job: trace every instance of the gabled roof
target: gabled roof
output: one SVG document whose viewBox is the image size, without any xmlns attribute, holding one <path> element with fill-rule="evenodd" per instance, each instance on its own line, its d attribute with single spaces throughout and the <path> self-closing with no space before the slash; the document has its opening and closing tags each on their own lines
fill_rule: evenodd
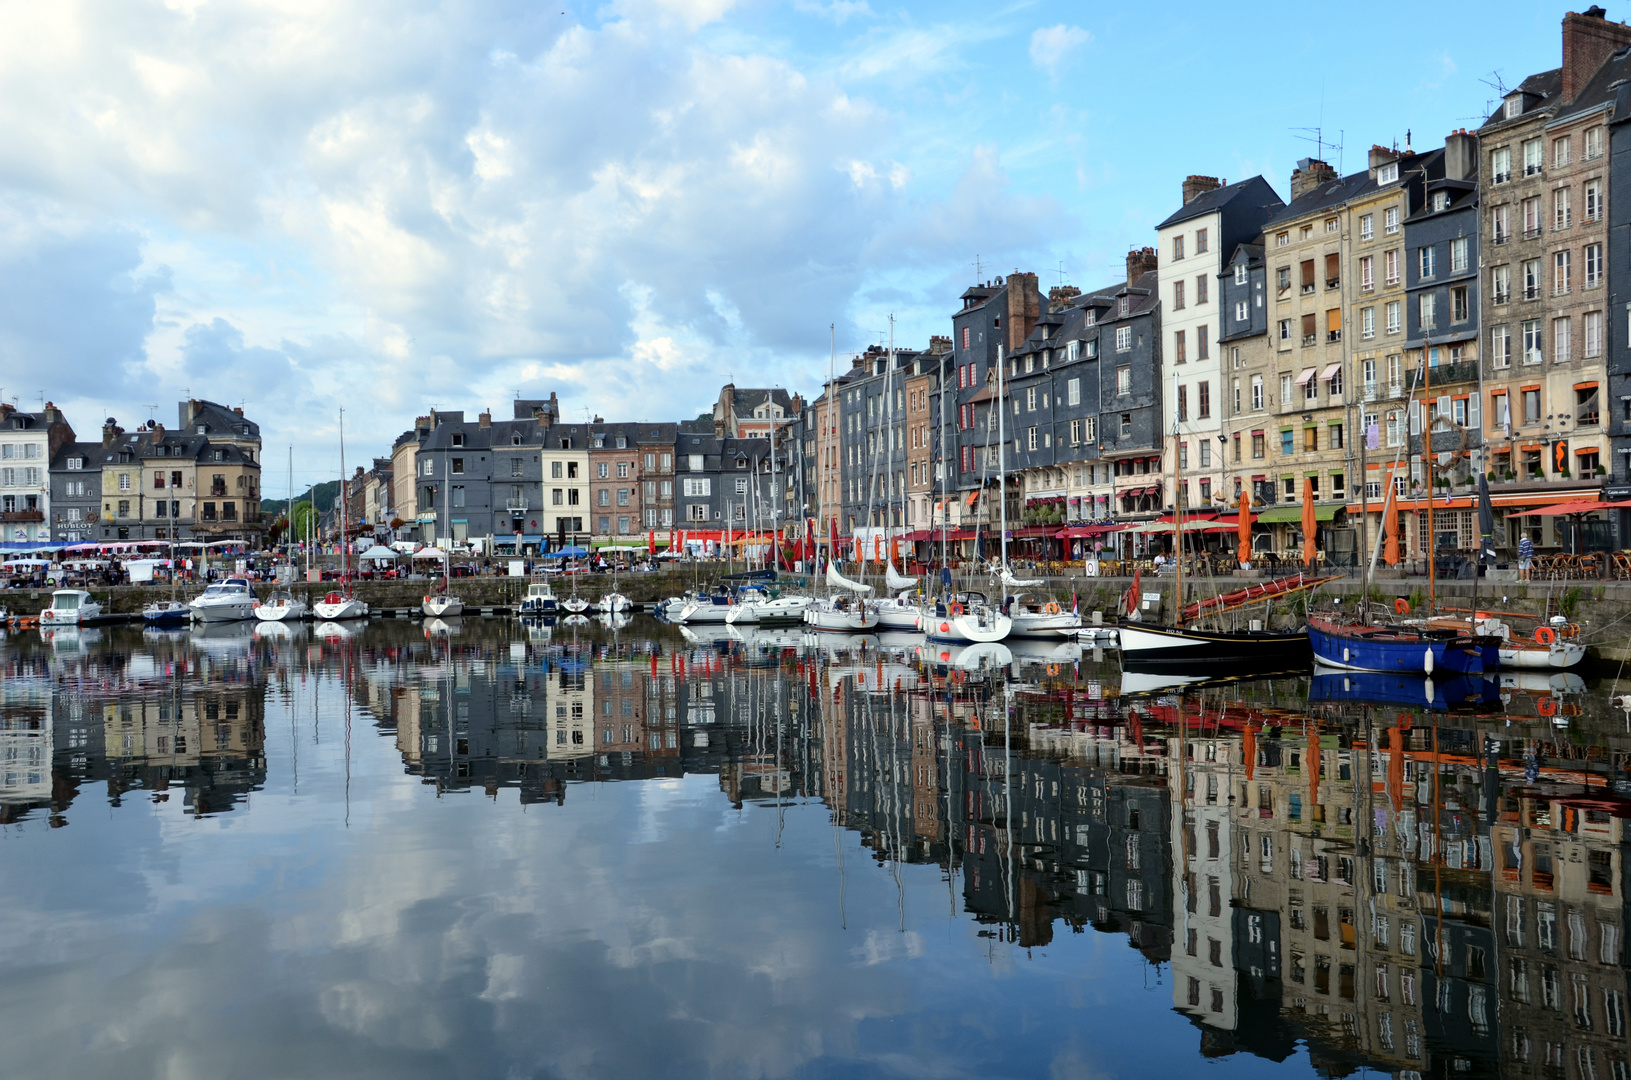
<svg viewBox="0 0 1631 1080">
<path fill-rule="evenodd" d="M 1324 210 L 1337 208 L 1362 194 L 1379 189 L 1368 169 L 1325 182 L 1295 199 L 1282 210 L 1269 218 L 1262 226 L 1265 233 L 1278 226 Z M 1401 174 L 1409 162 L 1400 158 Z"/>
<path fill-rule="evenodd" d="M 1561 96 L 1562 86 L 1562 67 L 1528 76 L 1514 91 L 1509 92 L 1507 98 L 1516 93 L 1541 98 L 1535 105 L 1524 110 L 1523 115 L 1507 120 L 1503 106 L 1498 106 L 1481 127 L 1480 131 L 1519 121 L 1555 105 Z"/>
<path fill-rule="evenodd" d="M 1263 244 L 1255 243 L 1241 243 L 1236 246 L 1235 250 L 1224 264 L 1226 266 L 1232 266 L 1244 260 L 1248 266 L 1259 265 L 1264 262 L 1265 248 Z"/>
<path fill-rule="evenodd" d="M 1155 227 L 1159 230 L 1222 209 L 1238 200 L 1245 199 L 1244 205 L 1257 206 L 1280 206 L 1282 202 L 1278 195 L 1262 176 L 1258 175 L 1242 181 L 1199 194 Z"/>
</svg>

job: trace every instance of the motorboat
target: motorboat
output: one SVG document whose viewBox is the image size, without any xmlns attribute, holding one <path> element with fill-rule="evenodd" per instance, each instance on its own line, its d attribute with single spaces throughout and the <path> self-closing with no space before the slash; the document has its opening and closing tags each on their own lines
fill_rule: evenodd
<svg viewBox="0 0 1631 1080">
<path fill-rule="evenodd" d="M 53 592 L 51 606 L 42 610 L 39 617 L 41 627 L 77 626 L 101 618 L 104 609 L 87 591 L 78 589 L 60 589 Z"/>
<path fill-rule="evenodd" d="M 257 600 L 248 579 L 240 577 L 229 577 L 223 581 L 207 586 L 204 592 L 188 602 L 192 619 L 199 622 L 227 622 L 253 619 Z"/>
<path fill-rule="evenodd" d="M 190 621 L 193 612 L 186 602 L 174 600 L 161 600 L 147 605 L 142 609 L 143 623 L 150 625 L 179 625 Z"/>
<path fill-rule="evenodd" d="M 1586 648 L 1581 639 L 1580 626 L 1559 615 L 1536 627 L 1531 637 L 1525 638 L 1502 620 L 1492 617 L 1479 618 L 1475 615 L 1475 631 L 1500 637 L 1498 653 L 1502 670 L 1564 670 L 1578 665 L 1585 657 Z"/>
<path fill-rule="evenodd" d="M 421 606 L 422 613 L 426 618 L 442 619 L 453 618 L 462 614 L 464 607 L 462 600 L 456 595 L 444 590 L 429 593 L 424 596 Z"/>
<path fill-rule="evenodd" d="M 631 601 L 624 595 L 615 591 L 606 594 L 599 599 L 595 606 L 599 612 L 607 614 L 617 614 L 629 612 L 633 606 Z"/>
<path fill-rule="evenodd" d="M 1012 635 L 1022 637 L 1043 637 L 1074 636 L 1082 627 L 1081 617 L 1075 611 L 1064 609 L 1057 601 L 1028 599 L 1024 594 L 1017 594 L 1010 599 L 1007 612 L 1012 622 Z"/>
<path fill-rule="evenodd" d="M 1013 621 L 999 609 L 991 605 L 982 593 L 968 591 L 941 598 L 923 609 L 923 629 L 931 640 L 955 643 L 972 644 L 1000 642 L 1009 636 Z"/>
<path fill-rule="evenodd" d="M 272 623 L 301 621 L 308 615 L 309 609 L 304 601 L 294 596 L 292 592 L 280 589 L 275 591 L 265 600 L 257 604 L 253 609 L 255 617 L 258 621 Z"/>
<path fill-rule="evenodd" d="M 1340 621 L 1327 615 L 1308 619 L 1308 637 L 1315 659 L 1328 667 L 1364 671 L 1399 672 L 1431 675 L 1437 672 L 1478 675 L 1498 669 L 1500 637 L 1472 633 L 1470 627 L 1390 625 Z M 1127 632 L 1123 629 L 1123 653 L 1127 648 Z"/>
<path fill-rule="evenodd" d="M 1077 640 L 1086 645 L 1104 648 L 1117 648 L 1119 644 L 1119 631 L 1115 626 L 1105 625 L 1086 625 L 1081 628 L 1077 635 Z"/>
<path fill-rule="evenodd" d="M 548 581 L 536 580 L 529 583 L 527 591 L 520 604 L 520 613 L 524 616 L 531 617 L 554 616 L 558 611 L 560 606 Z"/>
<path fill-rule="evenodd" d="M 755 624 L 765 625 L 786 624 L 797 624 L 804 621 L 804 613 L 811 603 L 811 598 L 805 596 L 789 595 L 775 597 L 753 590 L 748 594 L 727 613 L 725 622 L 732 625 Z"/>
<path fill-rule="evenodd" d="M 317 619 L 327 622 L 364 618 L 369 615 L 368 605 L 358 598 L 335 591 L 326 594 L 324 598 L 313 605 L 313 611 Z"/>
</svg>

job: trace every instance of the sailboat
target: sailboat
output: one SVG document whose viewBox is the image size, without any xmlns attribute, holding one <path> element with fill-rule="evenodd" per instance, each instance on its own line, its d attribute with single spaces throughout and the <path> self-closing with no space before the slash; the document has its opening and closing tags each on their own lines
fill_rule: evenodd
<svg viewBox="0 0 1631 1080">
<path fill-rule="evenodd" d="M 368 617 L 369 612 L 367 604 L 355 596 L 349 577 L 349 555 L 347 484 L 345 466 L 343 426 L 343 408 L 340 412 L 340 462 L 341 466 L 339 531 L 342 560 L 341 588 L 330 592 L 313 606 L 314 613 L 318 620 L 329 621 L 345 620 Z"/>
<path fill-rule="evenodd" d="M 425 617 L 444 619 L 461 615 L 464 607 L 462 599 L 449 591 L 451 551 L 444 548 L 442 556 L 443 576 L 440 587 L 428 593 L 423 597 L 421 607 L 422 613 Z M 451 522 L 451 499 L 448 491 L 444 504 L 449 521 Z M 447 489 L 451 486 L 444 482 L 443 488 Z"/>
<path fill-rule="evenodd" d="M 845 578 L 838 570 L 833 533 L 833 519 L 824 504 L 823 515 L 826 520 L 828 562 L 825 576 L 827 596 L 811 600 L 802 615 L 804 623 L 816 630 L 848 632 L 878 629 L 878 615 L 863 598 L 873 591 L 871 586 Z M 827 387 L 828 404 L 825 434 L 830 436 L 835 429 L 836 388 L 834 373 L 835 357 L 835 342 L 834 338 Z M 822 454 L 823 474 L 823 498 L 828 490 L 826 479 L 829 454 Z"/>
<path fill-rule="evenodd" d="M 597 610 L 603 614 L 610 615 L 625 614 L 631 611 L 633 604 L 626 596 L 617 591 L 617 569 L 614 561 L 613 572 L 612 590 L 601 597 L 595 605 Z"/>
<path fill-rule="evenodd" d="M 1244 591 L 1231 602 L 1219 602 L 1218 598 L 1186 605 L 1184 601 L 1183 558 L 1183 498 L 1175 496 L 1176 576 L 1176 621 L 1170 626 L 1137 621 L 1139 580 L 1136 576 L 1127 598 L 1127 615 L 1119 624 L 1119 644 L 1124 665 L 1154 667 L 1175 666 L 1190 670 L 1225 667 L 1235 674 L 1305 670 L 1311 660 L 1309 631 L 1277 632 L 1267 629 L 1262 621 L 1251 620 L 1246 629 L 1208 630 L 1185 624 L 1203 614 L 1218 616 L 1257 603 L 1310 590 L 1334 578 L 1301 574 Z M 1177 490 L 1182 491 L 1182 457 L 1177 445 L 1181 433 L 1175 419 L 1173 456 Z M 1249 496 L 1242 494 L 1243 505 L 1249 505 Z M 1305 538 L 1311 549 L 1313 537 Z"/>
<path fill-rule="evenodd" d="M 277 623 L 303 620 L 308 614 L 307 605 L 287 588 L 276 588 L 267 599 L 256 604 L 254 608 L 255 619 L 264 623 Z M 291 531 L 293 526 L 292 446 L 290 452 L 287 516 Z"/>
</svg>

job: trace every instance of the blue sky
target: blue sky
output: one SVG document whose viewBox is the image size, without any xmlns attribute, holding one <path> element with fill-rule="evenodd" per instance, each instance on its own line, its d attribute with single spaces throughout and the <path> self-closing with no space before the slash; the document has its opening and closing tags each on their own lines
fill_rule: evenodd
<svg viewBox="0 0 1631 1080">
<path fill-rule="evenodd" d="M 830 323 L 841 355 L 875 340 L 895 313 L 897 343 L 916 347 L 942 332 L 980 258 L 984 277 L 1019 269 L 1089 288 L 1116 279 L 1128 247 L 1149 243 L 1189 172 L 1237 179 L 1262 172 L 1283 196 L 1293 162 L 1313 150 L 1298 129 L 1321 125 L 1353 172 L 1374 142 L 1436 146 L 1450 129 L 1478 125 L 1496 90 L 1559 63 L 1561 7 L 1490 4 L 1472 21 L 1460 10 L 1381 3 L 1364 11 L 1304 5 L 893 5 L 871 0 L 613 0 L 609 4 L 328 0 L 0 2 L 0 394 L 31 407 L 53 398 L 86 437 L 110 414 L 129 428 L 153 415 L 170 422 L 184 393 L 239 404 L 262 423 L 270 462 L 295 444 L 297 484 L 337 472 L 336 409 L 346 405 L 349 458 L 378 453 L 426 407 L 506 410 L 511 396 L 560 393 L 570 418 L 659 419 L 695 415 L 727 378 L 812 392 L 825 374 Z"/>
</svg>

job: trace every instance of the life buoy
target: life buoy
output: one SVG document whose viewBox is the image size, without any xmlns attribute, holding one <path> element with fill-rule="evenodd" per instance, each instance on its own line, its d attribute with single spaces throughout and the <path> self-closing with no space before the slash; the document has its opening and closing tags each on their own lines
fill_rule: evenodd
<svg viewBox="0 0 1631 1080">
<path fill-rule="evenodd" d="M 960 670 L 954 670 L 951 674 L 952 681 L 956 683 L 962 683 L 966 681 L 966 672 Z"/>
<path fill-rule="evenodd" d="M 1044 606 L 1044 612 L 1049 615 L 1056 615 L 1060 613 L 1060 605 L 1056 602 L 1050 602 Z"/>
<path fill-rule="evenodd" d="M 1540 716 L 1547 717 L 1551 717 L 1557 715 L 1558 704 L 1556 698 L 1549 696 L 1545 696 L 1537 700 L 1537 711 Z"/>
<path fill-rule="evenodd" d="M 1534 633 L 1534 640 L 1540 644 L 1549 645 L 1555 642 L 1556 638 L 1556 634 L 1554 630 L 1547 626 L 1538 626 Z"/>
<path fill-rule="evenodd" d="M 954 602 L 949 609 L 952 616 L 961 616 L 964 612 L 964 606 L 959 602 Z"/>
<path fill-rule="evenodd" d="M 1060 667 L 1056 664 L 1051 664 L 1047 666 L 1047 674 L 1051 676 L 1056 676 L 1060 674 Z"/>
<path fill-rule="evenodd" d="M 1397 614 L 1408 614 L 1410 610 L 1410 606 L 1407 600 L 1403 598 L 1399 598 L 1395 600 L 1394 607 Z"/>
</svg>

